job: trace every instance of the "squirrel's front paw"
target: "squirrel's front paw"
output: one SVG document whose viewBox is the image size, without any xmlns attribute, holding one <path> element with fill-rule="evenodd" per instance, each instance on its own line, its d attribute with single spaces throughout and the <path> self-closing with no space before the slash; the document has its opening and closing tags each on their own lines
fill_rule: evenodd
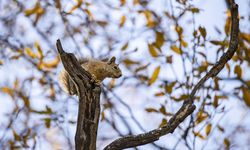
<svg viewBox="0 0 250 150">
<path fill-rule="evenodd" d="M 101 82 L 100 81 L 96 81 L 95 83 L 97 86 L 101 86 Z"/>
<path fill-rule="evenodd" d="M 101 85 L 101 81 L 100 81 L 95 77 L 97 76 L 92 75 L 92 77 L 91 82 L 94 83 L 99 86 Z"/>
</svg>

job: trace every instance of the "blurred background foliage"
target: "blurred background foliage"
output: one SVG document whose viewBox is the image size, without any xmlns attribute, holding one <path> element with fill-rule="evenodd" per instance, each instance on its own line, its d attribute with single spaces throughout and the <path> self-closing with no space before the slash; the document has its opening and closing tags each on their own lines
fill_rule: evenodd
<svg viewBox="0 0 250 150">
<path fill-rule="evenodd" d="M 169 0 L 39 0 L 22 1 L 18 0 L 0 0 L 0 96 L 0 149 L 73 149 L 78 103 L 76 96 L 69 96 L 63 92 L 58 83 L 58 74 L 63 67 L 60 62 L 55 46 L 56 39 L 60 38 L 66 51 L 75 53 L 79 58 L 83 57 L 103 59 L 116 55 L 123 73 L 122 79 L 108 79 L 103 83 L 102 96 L 101 100 L 102 106 L 101 118 L 98 133 L 98 150 L 102 148 L 113 140 L 121 136 L 137 134 L 159 127 L 167 123 L 168 119 L 175 113 L 189 94 L 192 88 L 198 81 L 225 51 L 228 47 L 230 35 L 230 14 L 228 1 Z M 138 148 L 139 149 L 207 149 L 208 144 L 211 149 L 234 148 L 249 148 L 249 127 L 250 119 L 249 115 L 250 99 L 250 31 L 250 2 L 243 0 L 235 0 L 239 4 L 240 20 L 240 40 L 237 53 L 218 76 L 208 81 L 197 94 L 195 100 L 196 110 L 194 114 L 183 122 L 173 134 L 165 136 L 158 141 Z"/>
</svg>

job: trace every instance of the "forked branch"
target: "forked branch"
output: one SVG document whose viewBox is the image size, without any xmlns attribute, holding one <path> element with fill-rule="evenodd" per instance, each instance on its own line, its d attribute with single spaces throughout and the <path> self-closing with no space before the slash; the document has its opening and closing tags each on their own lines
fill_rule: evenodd
<svg viewBox="0 0 250 150">
<path fill-rule="evenodd" d="M 238 15 L 238 5 L 232 1 L 231 6 L 232 25 L 231 26 L 231 34 L 229 46 L 227 52 L 222 55 L 219 60 L 209 71 L 203 78 L 199 80 L 199 81 L 193 89 L 188 99 L 184 102 L 182 106 L 177 112 L 169 121 L 166 125 L 161 128 L 157 129 L 141 134 L 132 136 L 128 136 L 120 138 L 114 141 L 108 145 L 103 149 L 107 150 L 117 150 L 138 146 L 143 145 L 149 143 L 151 143 L 159 139 L 160 137 L 173 132 L 177 128 L 180 123 L 184 121 L 185 118 L 192 114 L 195 109 L 195 105 L 193 104 L 195 95 L 196 93 L 201 87 L 209 78 L 214 77 L 222 70 L 225 65 L 232 57 L 236 51 L 238 47 L 239 22 Z"/>
</svg>

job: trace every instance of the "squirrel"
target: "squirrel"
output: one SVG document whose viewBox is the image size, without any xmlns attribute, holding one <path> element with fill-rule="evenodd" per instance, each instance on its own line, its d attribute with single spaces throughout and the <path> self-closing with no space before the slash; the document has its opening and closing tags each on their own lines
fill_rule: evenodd
<svg viewBox="0 0 250 150">
<path fill-rule="evenodd" d="M 101 85 L 101 82 L 106 78 L 118 78 L 122 76 L 122 73 L 120 67 L 119 69 L 119 64 L 116 64 L 115 62 L 116 58 L 114 57 L 107 61 L 102 61 L 94 59 L 90 59 L 82 58 L 78 60 L 82 67 L 92 75 L 92 77 L 98 85 Z M 59 83 L 64 91 L 68 93 L 69 95 L 73 95 L 77 94 L 77 91 L 75 86 L 72 80 L 67 72 L 66 72 L 64 68 L 60 73 L 59 76 Z"/>
</svg>

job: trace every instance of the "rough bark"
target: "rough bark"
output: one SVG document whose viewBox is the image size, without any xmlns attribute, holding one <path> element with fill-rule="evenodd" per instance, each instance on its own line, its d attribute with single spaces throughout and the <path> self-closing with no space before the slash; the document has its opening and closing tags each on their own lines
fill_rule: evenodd
<svg viewBox="0 0 250 150">
<path fill-rule="evenodd" d="M 78 150 L 95 150 L 96 148 L 96 142 L 98 126 L 99 119 L 100 113 L 100 90 L 101 92 L 100 86 L 94 83 L 89 73 L 81 67 L 80 63 L 77 60 L 75 56 L 71 53 L 66 53 L 63 49 L 60 40 L 57 40 L 57 43 L 56 43 L 58 51 L 64 67 L 73 81 L 77 88 L 77 93 L 79 100 L 78 116 L 77 123 L 77 127 L 75 137 L 75 149 Z"/>
</svg>

